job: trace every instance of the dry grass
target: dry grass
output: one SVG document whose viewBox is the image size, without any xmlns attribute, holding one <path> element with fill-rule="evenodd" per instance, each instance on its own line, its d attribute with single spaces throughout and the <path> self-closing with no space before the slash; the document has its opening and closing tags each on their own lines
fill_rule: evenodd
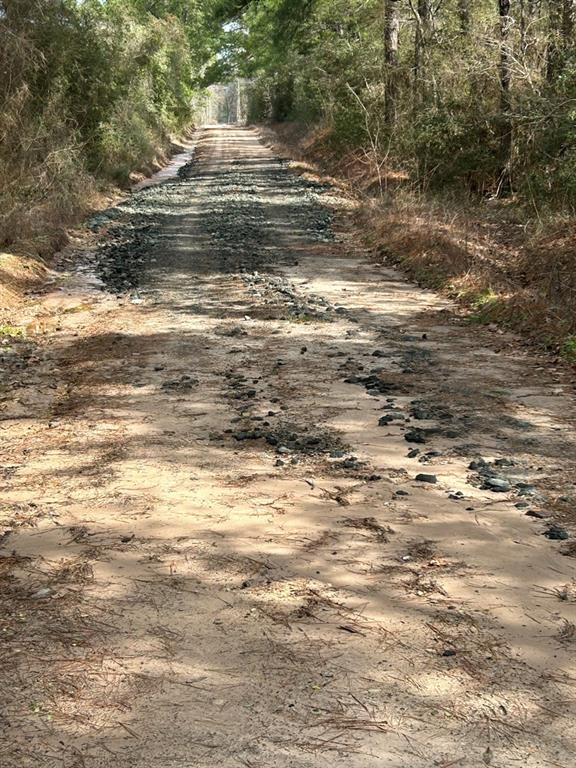
<svg viewBox="0 0 576 768">
<path fill-rule="evenodd" d="M 358 201 L 355 225 L 378 260 L 399 266 L 419 284 L 444 292 L 458 301 L 468 314 L 470 322 L 481 324 L 497 323 L 523 334 L 547 350 L 562 355 L 568 362 L 576 363 L 576 269 L 574 265 L 574 243 L 576 236 L 575 218 L 539 214 L 535 219 L 515 202 L 466 197 L 466 193 L 444 198 L 423 195 L 412 188 L 407 174 L 377 164 L 371 154 L 358 150 L 344 154 L 332 152 L 321 129 L 306 134 L 301 127 L 290 124 L 267 131 L 268 142 L 279 141 L 289 154 L 301 161 L 317 163 L 316 171 L 327 172 L 327 179 L 346 184 Z"/>
<path fill-rule="evenodd" d="M 434 541 L 427 540 L 420 541 L 411 541 L 406 549 L 406 556 L 412 560 L 421 561 L 431 560 L 433 558 L 437 556 L 437 549 Z"/>
<path fill-rule="evenodd" d="M 0 252 L 0 311 L 5 310 L 17 305 L 24 293 L 37 287 L 47 278 L 47 270 L 45 264 L 36 258 Z"/>
<path fill-rule="evenodd" d="M 445 291 L 470 311 L 469 321 L 480 324 L 498 323 L 524 334 L 552 352 L 562 352 L 567 340 L 576 333 L 576 273 L 573 262 L 573 244 L 576 233 L 576 225 L 573 221 L 558 236 L 556 223 L 531 235 L 517 220 L 518 211 L 510 211 L 496 202 L 491 209 L 486 203 L 463 207 L 455 203 L 436 204 L 404 194 L 387 205 L 366 203 L 361 210 L 359 223 L 368 233 L 368 242 L 380 258 L 399 265 L 420 284 Z"/>
<path fill-rule="evenodd" d="M 576 625 L 568 620 L 563 618 L 562 623 L 560 628 L 557 633 L 557 639 L 562 643 L 568 644 L 573 643 L 576 639 Z"/>
<path fill-rule="evenodd" d="M 377 542 L 386 543 L 389 541 L 389 535 L 394 533 L 394 530 L 388 526 L 383 526 L 377 522 L 375 518 L 371 517 L 367 517 L 363 518 L 346 518 L 338 522 L 343 526 L 360 530 L 365 530 L 373 534 Z"/>
</svg>

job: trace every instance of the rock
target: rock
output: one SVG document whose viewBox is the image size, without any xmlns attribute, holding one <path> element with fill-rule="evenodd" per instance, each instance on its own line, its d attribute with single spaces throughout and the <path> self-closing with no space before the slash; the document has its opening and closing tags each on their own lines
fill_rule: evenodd
<svg viewBox="0 0 576 768">
<path fill-rule="evenodd" d="M 432 484 L 437 484 L 437 475 L 421 473 L 416 476 L 415 480 L 419 482 L 427 483 Z"/>
<path fill-rule="evenodd" d="M 423 444 L 426 442 L 426 433 L 420 429 L 417 428 L 407 431 L 404 436 L 404 439 L 408 442 Z"/>
<path fill-rule="evenodd" d="M 45 599 L 50 597 L 54 594 L 54 590 L 48 587 L 45 587 L 40 589 L 33 593 L 31 597 L 34 599 Z"/>
<path fill-rule="evenodd" d="M 406 491 L 401 489 L 396 491 L 395 490 L 395 495 L 398 496 L 407 496 L 411 495 Z"/>
<path fill-rule="evenodd" d="M 457 653 L 455 649 L 447 648 L 449 649 L 445 649 L 442 653 L 442 657 L 452 657 L 456 656 Z"/>
<path fill-rule="evenodd" d="M 199 385 L 199 380 L 187 375 L 182 375 L 180 379 L 164 382 L 161 386 L 161 390 L 168 392 L 176 391 L 183 392 L 189 391 Z"/>
<path fill-rule="evenodd" d="M 529 507 L 531 505 L 527 502 L 518 502 L 513 506 L 518 509 L 525 509 Z"/>
<path fill-rule="evenodd" d="M 570 538 L 570 534 L 562 527 L 556 524 L 550 524 L 544 533 L 547 538 L 553 540 L 566 540 Z"/>
<path fill-rule="evenodd" d="M 494 477 L 486 477 L 483 484 L 482 488 L 496 492 L 506 492 L 510 491 L 512 486 L 508 480 L 502 478 Z"/>
<path fill-rule="evenodd" d="M 534 496 L 536 493 L 536 489 L 534 485 L 529 483 L 523 482 L 517 482 L 514 487 L 518 490 L 519 495 L 524 496 Z"/>
<path fill-rule="evenodd" d="M 538 519 L 545 519 L 545 515 L 535 510 L 529 510 L 524 514 L 527 516 Z"/>
<path fill-rule="evenodd" d="M 410 450 L 407 455 L 408 458 L 414 458 L 418 456 L 420 452 L 420 449 L 415 448 Z"/>
<path fill-rule="evenodd" d="M 472 461 L 468 466 L 468 470 L 476 471 L 487 468 L 489 465 L 484 459 L 480 458 Z"/>
<path fill-rule="evenodd" d="M 288 454 L 290 453 L 290 449 L 287 447 L 282 445 L 277 448 L 277 453 L 284 455 Z"/>
<path fill-rule="evenodd" d="M 494 465 L 497 466 L 502 467 L 509 466 L 507 467 L 515 466 L 515 462 L 512 460 L 508 458 L 499 458 L 494 461 Z"/>
<path fill-rule="evenodd" d="M 378 426 L 386 426 L 395 421 L 403 421 L 405 420 L 404 416 L 397 414 L 386 414 L 379 419 Z"/>
</svg>

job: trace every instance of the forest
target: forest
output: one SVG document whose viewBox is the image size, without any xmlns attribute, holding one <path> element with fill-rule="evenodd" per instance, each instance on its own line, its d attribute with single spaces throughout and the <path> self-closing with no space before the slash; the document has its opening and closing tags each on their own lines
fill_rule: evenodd
<svg viewBox="0 0 576 768">
<path fill-rule="evenodd" d="M 107 183 L 126 185 L 133 170 L 149 170 L 158 154 L 169 147 L 171 137 L 192 127 L 207 85 L 240 77 L 251 79 L 249 121 L 296 124 L 313 136 L 315 150 L 324 157 L 337 158 L 340 171 L 353 165 L 363 188 L 415 205 L 434 200 L 444 207 L 465 203 L 478 212 L 499 200 L 504 223 L 524 230 L 527 253 L 512 280 L 547 272 L 551 281 L 544 291 L 560 305 L 574 307 L 576 288 L 572 266 L 571 219 L 576 203 L 576 85 L 575 2 L 567 0 L 177 0 L 2 0 L 0 7 L 0 241 L 6 249 L 15 246 L 48 254 L 63 240 L 63 229 L 86 210 L 87 200 Z M 565 319 L 554 335 L 570 339 L 574 329 Z"/>
<path fill-rule="evenodd" d="M 574 139 L 576 52 L 573 39 L 575 10 L 572 0 L 475 0 L 421 0 L 282 2 L 271 0 L 251 4 L 242 17 L 249 32 L 239 63 L 257 80 L 264 112 L 277 120 L 291 119 L 327 125 L 330 140 L 340 150 L 358 146 L 374 154 L 375 163 L 405 171 L 420 189 L 438 189 L 454 184 L 481 195 L 504 196 L 518 193 L 523 199 L 571 209 L 576 201 L 576 146 Z"/>
</svg>

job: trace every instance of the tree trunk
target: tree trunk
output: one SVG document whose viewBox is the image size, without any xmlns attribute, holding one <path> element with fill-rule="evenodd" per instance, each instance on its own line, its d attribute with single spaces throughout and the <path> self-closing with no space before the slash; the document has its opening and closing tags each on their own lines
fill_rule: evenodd
<svg viewBox="0 0 576 768">
<path fill-rule="evenodd" d="M 511 70 L 510 31 L 512 21 L 510 15 L 510 0 L 499 0 L 500 32 L 500 57 L 499 68 L 500 90 L 500 144 L 501 168 L 498 189 L 498 195 L 507 195 L 511 190 L 512 129 Z"/>
<path fill-rule="evenodd" d="M 549 84 L 553 86 L 561 67 L 561 32 L 563 17 L 563 0 L 549 0 L 548 5 L 548 37 L 547 48 L 546 77 Z"/>
<path fill-rule="evenodd" d="M 564 67 L 567 49 L 571 43 L 574 30 L 575 13 L 574 0 L 548 0 L 548 14 L 549 20 L 547 54 L 547 80 L 550 85 L 554 84 Z"/>
<path fill-rule="evenodd" d="M 416 15 L 415 49 L 414 52 L 414 81 L 415 103 L 418 104 L 424 97 L 426 89 L 425 85 L 426 67 L 426 48 L 431 30 L 432 14 L 431 0 L 418 0 Z"/>
<path fill-rule="evenodd" d="M 529 20 L 527 5 L 527 0 L 520 0 L 520 51 L 523 56 L 526 54 L 528 47 L 527 31 Z"/>
<path fill-rule="evenodd" d="M 384 59 L 386 67 L 385 84 L 385 122 L 388 127 L 392 127 L 396 120 L 398 89 L 398 71 L 399 17 L 397 4 L 399 0 L 385 0 L 384 9 Z"/>
</svg>

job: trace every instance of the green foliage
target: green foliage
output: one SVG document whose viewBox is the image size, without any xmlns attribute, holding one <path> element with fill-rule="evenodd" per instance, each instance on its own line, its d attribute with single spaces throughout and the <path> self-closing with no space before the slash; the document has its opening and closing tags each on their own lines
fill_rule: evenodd
<svg viewBox="0 0 576 768">
<path fill-rule="evenodd" d="M 24 328 L 17 326 L 9 324 L 0 324 L 0 336 L 12 338 L 16 338 L 23 337 L 25 334 Z"/>
<path fill-rule="evenodd" d="M 8 243 L 41 237 L 47 250 L 51 249 L 52 235 L 78 210 L 94 175 L 125 183 L 131 170 L 148 167 L 158 150 L 168 144 L 169 134 L 184 129 L 193 118 L 193 96 L 200 89 L 207 63 L 214 57 L 220 41 L 221 27 L 213 21 L 211 3 L 199 0 L 0 0 L 0 172 L 4 181 L 0 192 L 0 242 Z"/>
<path fill-rule="evenodd" d="M 570 362 L 576 364 L 576 336 L 570 336 L 566 338 L 562 346 L 561 352 L 563 357 Z"/>
<path fill-rule="evenodd" d="M 392 68 L 385 63 L 384 16 L 387 0 L 221 0 L 220 8 L 227 8 L 245 26 L 245 39 L 237 51 L 236 69 L 242 75 L 257 78 L 255 116 L 325 123 L 329 143 L 342 149 L 366 149 L 391 165 L 409 170 L 414 185 L 421 188 L 454 186 L 487 196 L 499 194 L 504 164 L 508 164 L 511 191 L 528 201 L 535 197 L 559 207 L 576 207 L 576 37 L 556 25 L 552 3 L 512 3 L 508 36 L 503 43 L 497 0 L 451 0 L 430 4 L 431 18 L 422 20 L 415 11 L 422 3 L 394 0 L 400 25 L 397 61 Z M 509 112 L 502 97 L 501 58 L 503 49 L 507 53 L 511 80 Z M 397 88 L 394 122 L 386 121 L 387 83 L 392 78 Z M 512 154 L 503 158 L 503 140 L 511 123 Z"/>
</svg>

